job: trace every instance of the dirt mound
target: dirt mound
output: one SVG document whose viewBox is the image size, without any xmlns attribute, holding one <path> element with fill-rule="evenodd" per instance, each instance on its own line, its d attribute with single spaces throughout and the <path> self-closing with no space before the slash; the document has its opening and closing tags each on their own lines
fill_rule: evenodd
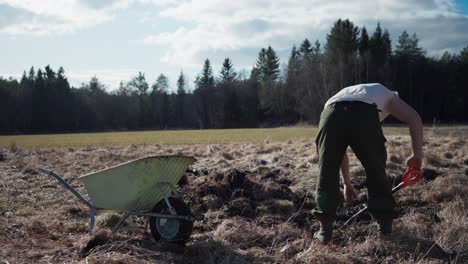
<svg viewBox="0 0 468 264">
<path fill-rule="evenodd" d="M 305 199 L 301 194 L 293 193 L 289 187 L 291 181 L 281 179 L 280 170 L 257 170 L 253 172 L 235 169 L 231 169 L 224 172 L 206 176 L 198 176 L 192 175 L 188 177 L 190 183 L 182 188 L 182 191 L 185 195 L 194 213 L 202 216 L 209 211 L 224 211 L 218 215 L 230 217 L 231 216 L 238 216 L 251 219 L 256 219 L 266 225 L 271 224 L 277 224 L 286 221 L 290 218 L 294 218 L 299 223 L 304 222 L 297 214 L 300 207 L 304 209 Z"/>
</svg>

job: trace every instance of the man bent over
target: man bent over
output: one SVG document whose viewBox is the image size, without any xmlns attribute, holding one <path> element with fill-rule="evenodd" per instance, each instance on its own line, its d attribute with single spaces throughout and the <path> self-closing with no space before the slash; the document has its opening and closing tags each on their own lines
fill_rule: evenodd
<svg viewBox="0 0 468 264">
<path fill-rule="evenodd" d="M 336 209 L 343 201 L 339 186 L 339 172 L 341 168 L 344 187 L 344 198 L 348 203 L 356 197 L 356 193 L 350 182 L 349 167 L 349 161 L 346 150 L 349 145 L 365 169 L 368 194 L 368 211 L 379 224 L 381 233 L 389 235 L 392 231 L 392 221 L 394 217 L 394 201 L 391 191 L 392 187 L 387 178 L 385 170 L 387 155 L 384 143 L 386 141 L 382 131 L 381 122 L 390 114 L 405 123 L 409 125 L 413 154 L 407 160 L 407 165 L 420 170 L 422 163 L 422 144 L 423 138 L 421 118 L 415 110 L 399 98 L 397 93 L 378 83 L 353 85 L 343 89 L 327 101 L 320 118 L 319 131 L 316 140 L 320 170 L 316 194 L 316 208 L 313 212 L 320 222 L 320 229 L 314 236 L 323 243 L 331 242 L 333 227 L 333 220 L 336 215 Z"/>
</svg>

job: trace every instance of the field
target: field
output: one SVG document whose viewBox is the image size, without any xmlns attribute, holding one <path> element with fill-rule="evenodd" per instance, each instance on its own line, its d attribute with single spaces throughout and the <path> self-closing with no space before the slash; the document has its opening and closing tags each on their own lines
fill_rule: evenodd
<svg viewBox="0 0 468 264">
<path fill-rule="evenodd" d="M 311 127 L 281 127 L 283 128 L 263 129 L 236 129 L 214 130 L 191 130 L 169 131 L 116 132 L 108 133 L 57 134 L 43 135 L 0 136 L 0 147 L 7 148 L 13 146 L 17 146 L 25 148 L 62 147 L 105 146 L 152 145 L 150 144 L 179 145 L 241 143 L 270 141 L 275 142 L 301 138 L 314 138 L 317 132 L 317 128 Z M 384 132 L 388 135 L 398 135 L 407 133 L 407 129 L 400 127 L 387 127 Z"/>
<path fill-rule="evenodd" d="M 338 226 L 361 207 L 357 204 L 340 208 L 332 244 L 325 247 L 313 239 L 311 234 L 318 229 L 318 223 L 310 216 L 310 210 L 315 206 L 313 197 L 318 169 L 313 139 L 316 128 L 290 128 L 268 129 L 114 133 L 30 136 L 0 136 L 0 262 L 5 263 L 398 263 L 468 263 L 468 127 L 449 128 L 425 128 L 425 154 L 423 180 L 416 185 L 395 193 L 399 218 L 395 220 L 393 236 L 380 237 L 375 222 L 365 215 L 343 230 Z M 186 174 L 189 183 L 180 187 L 185 199 L 198 219 L 195 223 L 192 237 L 185 246 L 153 242 L 143 218 L 132 218 L 118 234 L 111 234 L 109 228 L 115 219 L 115 214 L 100 214 L 97 219 L 97 230 L 92 236 L 87 230 L 88 214 L 87 208 L 49 176 L 38 173 L 38 166 L 45 166 L 64 176 L 67 181 L 81 193 L 86 193 L 78 179 L 79 175 L 149 155 L 175 155 L 179 154 L 194 156 L 198 160 Z M 388 160 L 387 173 L 390 181 L 397 183 L 405 168 L 404 160 L 410 153 L 410 144 L 406 128 L 386 128 Z M 351 153 L 351 172 L 354 186 L 359 192 L 359 203 L 366 200 L 365 173 L 359 162 Z"/>
</svg>

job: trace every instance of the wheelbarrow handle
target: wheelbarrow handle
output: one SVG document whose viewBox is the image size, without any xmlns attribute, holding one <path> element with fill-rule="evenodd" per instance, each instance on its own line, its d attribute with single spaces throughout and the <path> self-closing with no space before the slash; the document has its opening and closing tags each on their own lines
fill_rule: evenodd
<svg viewBox="0 0 468 264">
<path fill-rule="evenodd" d="M 90 209 L 90 224 L 89 229 L 90 227 L 90 232 L 93 232 L 94 226 L 94 222 L 95 210 L 94 206 L 70 185 L 60 176 L 52 171 L 52 170 L 45 168 L 38 168 L 38 171 L 43 172 L 41 173 L 47 174 L 53 177 L 61 184 L 73 194 Z"/>
</svg>

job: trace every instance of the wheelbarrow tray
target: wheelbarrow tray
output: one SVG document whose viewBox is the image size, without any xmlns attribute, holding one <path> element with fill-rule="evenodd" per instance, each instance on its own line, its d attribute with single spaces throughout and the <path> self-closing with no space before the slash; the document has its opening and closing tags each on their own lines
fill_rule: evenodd
<svg viewBox="0 0 468 264">
<path fill-rule="evenodd" d="M 99 210 L 113 210 L 121 212 L 128 211 L 150 211 L 157 203 L 163 199 L 164 194 L 168 194 L 179 181 L 188 167 L 197 160 L 195 158 L 186 156 L 152 156 L 131 161 L 78 177 L 84 185 L 93 206 Z"/>
</svg>

